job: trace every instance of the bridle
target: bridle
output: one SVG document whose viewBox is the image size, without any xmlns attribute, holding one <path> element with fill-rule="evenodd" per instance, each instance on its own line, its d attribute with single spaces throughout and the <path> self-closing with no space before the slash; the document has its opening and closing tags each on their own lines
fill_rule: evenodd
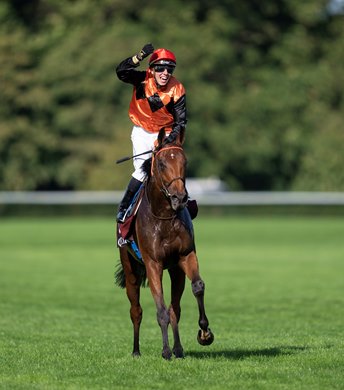
<svg viewBox="0 0 344 390">
<path fill-rule="evenodd" d="M 158 175 L 158 180 L 160 180 L 160 190 L 171 203 L 171 201 L 174 195 L 169 192 L 169 187 L 176 181 L 180 180 L 183 182 L 184 188 L 185 186 L 185 178 L 180 176 L 173 178 L 170 182 L 166 183 L 163 182 L 161 171 L 159 164 L 156 164 Z M 154 165 L 156 161 L 157 158 L 162 151 L 165 151 L 173 149 L 178 150 L 182 150 L 183 152 L 183 148 L 179 146 L 169 146 L 161 149 L 156 152 L 153 152 L 152 156 L 151 171 L 151 177 L 153 177 L 154 176 L 153 171 Z M 185 189 L 186 192 L 186 196 L 188 196 L 187 190 Z"/>
<path fill-rule="evenodd" d="M 159 164 L 157 164 L 158 177 L 160 180 L 161 186 L 161 190 L 165 196 L 169 199 L 171 199 L 173 195 L 168 191 L 168 188 L 176 181 L 181 180 L 185 187 L 185 178 L 184 178 L 180 176 L 173 178 L 169 183 L 165 184 L 162 178 L 161 170 L 160 169 Z M 151 176 L 153 176 L 153 169 L 155 161 L 155 160 L 159 154 L 163 151 L 171 150 L 172 149 L 183 150 L 182 147 L 178 146 L 170 146 L 161 149 L 153 154 L 152 157 L 151 172 Z"/>
</svg>

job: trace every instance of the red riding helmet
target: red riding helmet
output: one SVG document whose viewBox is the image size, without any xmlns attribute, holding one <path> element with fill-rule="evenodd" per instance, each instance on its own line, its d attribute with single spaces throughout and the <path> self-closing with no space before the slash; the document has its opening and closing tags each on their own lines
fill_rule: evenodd
<svg viewBox="0 0 344 390">
<path fill-rule="evenodd" d="M 159 48 L 154 51 L 151 56 L 149 62 L 149 66 L 151 67 L 158 62 L 163 61 L 164 64 L 167 64 L 176 66 L 176 58 L 173 52 L 163 48 Z"/>
</svg>

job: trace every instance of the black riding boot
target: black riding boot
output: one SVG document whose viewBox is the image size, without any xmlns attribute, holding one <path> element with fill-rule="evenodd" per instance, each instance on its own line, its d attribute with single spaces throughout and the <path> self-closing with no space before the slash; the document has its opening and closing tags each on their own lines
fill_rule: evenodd
<svg viewBox="0 0 344 390">
<path fill-rule="evenodd" d="M 127 189 L 121 202 L 119 206 L 117 215 L 116 220 L 116 221 L 121 223 L 124 222 L 125 216 L 125 214 L 128 208 L 129 207 L 134 196 L 140 187 L 142 183 L 142 182 L 132 177 L 128 185 Z"/>
</svg>

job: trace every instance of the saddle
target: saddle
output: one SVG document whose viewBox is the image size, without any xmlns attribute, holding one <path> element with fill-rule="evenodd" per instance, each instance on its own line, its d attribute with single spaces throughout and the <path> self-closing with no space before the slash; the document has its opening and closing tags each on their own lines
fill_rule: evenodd
<svg viewBox="0 0 344 390">
<path fill-rule="evenodd" d="M 144 184 L 142 184 L 139 189 L 134 196 L 125 214 L 124 221 L 123 223 L 119 223 L 118 226 L 118 232 L 122 238 L 126 239 L 132 235 L 132 231 L 133 229 L 134 223 L 133 223 L 137 212 L 141 203 L 142 198 L 144 193 Z"/>
</svg>

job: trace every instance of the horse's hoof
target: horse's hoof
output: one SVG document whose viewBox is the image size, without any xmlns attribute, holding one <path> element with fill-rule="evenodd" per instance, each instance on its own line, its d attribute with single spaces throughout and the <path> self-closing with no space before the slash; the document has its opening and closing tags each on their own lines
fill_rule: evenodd
<svg viewBox="0 0 344 390">
<path fill-rule="evenodd" d="M 132 357 L 137 358 L 141 356 L 140 352 L 139 351 L 135 351 L 132 353 Z"/>
<path fill-rule="evenodd" d="M 206 332 L 200 329 L 198 333 L 197 338 L 198 343 L 202 345 L 203 346 L 211 345 L 213 343 L 214 339 L 214 335 L 210 329 L 209 327 Z"/>
<path fill-rule="evenodd" d="M 172 356 L 172 353 L 170 349 L 165 349 L 167 350 L 163 350 L 162 353 L 162 357 L 166 360 L 170 360 Z"/>
<path fill-rule="evenodd" d="M 173 354 L 174 354 L 176 358 L 184 358 L 184 353 L 182 348 L 177 348 L 173 349 Z"/>
</svg>

